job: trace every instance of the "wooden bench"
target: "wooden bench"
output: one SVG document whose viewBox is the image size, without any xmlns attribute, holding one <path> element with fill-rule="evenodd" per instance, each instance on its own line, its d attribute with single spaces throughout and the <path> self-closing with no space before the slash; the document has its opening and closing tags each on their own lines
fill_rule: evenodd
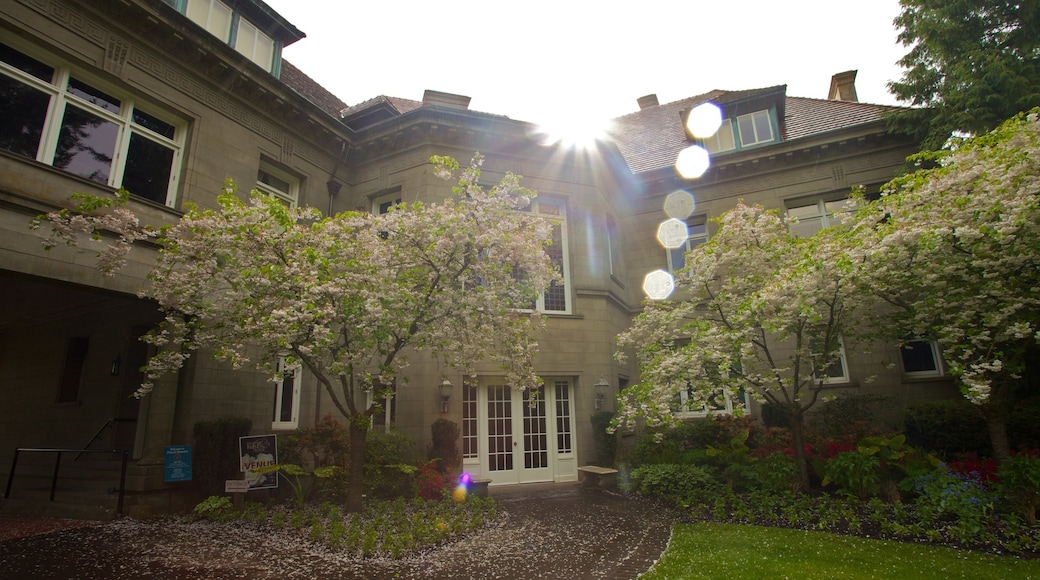
<svg viewBox="0 0 1040 580">
<path fill-rule="evenodd" d="M 578 467 L 578 470 L 585 485 L 589 487 L 612 488 L 616 487 L 616 476 L 618 470 L 610 468 L 601 467 L 592 465 Z"/>
</svg>

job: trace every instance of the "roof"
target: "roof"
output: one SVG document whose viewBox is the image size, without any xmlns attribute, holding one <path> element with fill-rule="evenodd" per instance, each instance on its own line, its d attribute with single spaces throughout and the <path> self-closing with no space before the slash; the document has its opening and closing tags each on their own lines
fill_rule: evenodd
<svg viewBox="0 0 1040 580">
<path fill-rule="evenodd" d="M 339 112 L 347 106 L 345 103 L 288 61 L 283 60 L 281 69 L 280 80 L 285 84 L 335 118 L 339 119 Z"/>
<path fill-rule="evenodd" d="M 645 173 L 672 166 L 679 152 L 691 144 L 682 125 L 681 113 L 709 100 L 721 105 L 784 93 L 787 87 L 781 86 L 739 91 L 715 90 L 699 95 L 660 105 L 650 107 L 615 119 L 610 136 L 633 173 Z M 877 122 L 882 119 L 882 113 L 899 107 L 844 101 L 837 101 L 785 96 L 780 110 L 784 116 L 782 127 L 783 139 L 787 141 Z"/>
</svg>

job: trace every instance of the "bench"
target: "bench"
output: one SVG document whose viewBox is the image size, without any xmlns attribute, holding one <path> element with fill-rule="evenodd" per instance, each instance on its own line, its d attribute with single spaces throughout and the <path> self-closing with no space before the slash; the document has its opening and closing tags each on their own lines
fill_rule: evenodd
<svg viewBox="0 0 1040 580">
<path fill-rule="evenodd" d="M 610 468 L 601 467 L 592 465 L 588 465 L 577 468 L 585 485 L 589 487 L 612 488 L 616 487 L 616 476 L 618 470 Z"/>
<path fill-rule="evenodd" d="M 470 489 L 473 494 L 478 497 L 488 497 L 488 485 L 491 481 L 490 479 L 480 478 L 473 478 L 470 483 Z"/>
</svg>

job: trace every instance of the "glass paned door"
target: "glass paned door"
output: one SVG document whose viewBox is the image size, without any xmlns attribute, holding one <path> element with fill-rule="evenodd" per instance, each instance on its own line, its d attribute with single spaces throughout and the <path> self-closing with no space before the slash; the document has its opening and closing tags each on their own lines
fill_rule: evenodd
<svg viewBox="0 0 1040 580">
<path fill-rule="evenodd" d="M 518 389 L 514 389 L 506 385 L 487 385 L 486 411 L 487 471 L 489 477 L 495 484 L 552 481 L 553 477 L 550 461 L 553 451 L 550 447 L 552 436 L 547 411 L 551 402 L 546 400 L 544 389 L 539 389 L 532 406 L 530 395 Z"/>
</svg>

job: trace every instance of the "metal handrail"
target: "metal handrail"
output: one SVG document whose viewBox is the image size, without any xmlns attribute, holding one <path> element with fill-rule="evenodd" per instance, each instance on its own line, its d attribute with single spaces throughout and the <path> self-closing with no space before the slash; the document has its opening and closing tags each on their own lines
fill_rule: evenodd
<svg viewBox="0 0 1040 580">
<path fill-rule="evenodd" d="M 107 420 L 88 442 L 83 448 L 83 450 L 87 450 L 101 435 L 111 424 L 118 422 L 136 422 L 137 418 L 121 418 L 115 417 Z M 74 460 L 74 461 L 78 461 L 81 454 L 78 454 Z"/>
<path fill-rule="evenodd" d="M 71 449 L 55 448 L 16 448 L 4 494 L 4 500 L 9 499 L 19 455 L 23 452 L 30 453 L 55 453 L 55 461 L 50 494 L 50 502 L 54 501 L 56 486 L 60 466 L 61 454 L 66 453 L 106 453 L 111 454 L 120 453 L 118 449 L 104 450 Z M 116 514 L 120 518 L 123 514 L 126 474 L 129 455 L 129 450 L 123 450 L 119 486 L 118 490 L 119 494 Z"/>
</svg>

